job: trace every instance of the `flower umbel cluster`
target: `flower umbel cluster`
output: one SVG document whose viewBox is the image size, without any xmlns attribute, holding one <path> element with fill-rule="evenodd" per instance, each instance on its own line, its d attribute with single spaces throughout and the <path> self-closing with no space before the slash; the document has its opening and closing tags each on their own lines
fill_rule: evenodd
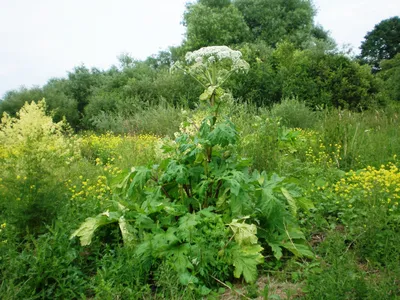
<svg viewBox="0 0 400 300">
<path fill-rule="evenodd" d="M 195 51 L 187 53 L 185 57 L 186 62 L 186 66 L 179 62 L 175 63 L 172 69 L 180 69 L 191 76 L 201 84 L 205 90 L 200 96 L 200 100 L 206 101 L 210 101 L 211 106 L 219 102 L 224 93 L 222 86 L 229 77 L 234 73 L 244 73 L 248 71 L 249 65 L 246 61 L 242 59 L 242 55 L 240 51 L 233 50 L 226 46 L 213 46 L 211 47 L 205 47 Z"/>
<path fill-rule="evenodd" d="M 249 65 L 246 61 L 242 59 L 242 55 L 240 51 L 233 50 L 226 46 L 212 46 L 210 47 L 204 47 L 198 50 L 192 52 L 188 52 L 185 56 L 186 62 L 189 64 L 196 62 L 197 66 L 195 67 L 208 67 L 213 64 L 218 62 L 229 61 L 232 63 L 230 72 L 245 72 L 249 69 Z"/>
</svg>

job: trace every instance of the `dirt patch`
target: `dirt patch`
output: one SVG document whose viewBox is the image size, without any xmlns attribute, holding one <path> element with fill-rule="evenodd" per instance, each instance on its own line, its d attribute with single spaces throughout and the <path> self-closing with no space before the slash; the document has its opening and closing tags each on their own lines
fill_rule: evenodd
<svg viewBox="0 0 400 300">
<path fill-rule="evenodd" d="M 247 290 L 245 285 L 239 284 L 235 284 L 232 290 L 228 290 L 219 298 L 222 300 L 257 299 L 261 300 L 264 299 L 263 292 L 265 290 L 265 286 L 268 285 L 268 299 L 296 299 L 297 297 L 304 296 L 301 283 L 280 282 L 272 277 L 263 276 L 258 279 L 256 284 L 258 291 L 259 296 L 255 298 L 249 297 Z"/>
</svg>

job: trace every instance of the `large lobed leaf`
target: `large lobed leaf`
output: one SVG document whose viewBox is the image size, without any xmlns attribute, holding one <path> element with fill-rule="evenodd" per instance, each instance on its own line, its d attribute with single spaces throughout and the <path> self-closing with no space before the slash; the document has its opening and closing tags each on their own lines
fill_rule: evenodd
<svg viewBox="0 0 400 300">
<path fill-rule="evenodd" d="M 234 247 L 232 254 L 233 266 L 235 267 L 234 274 L 235 278 L 239 278 L 242 274 L 246 282 L 251 283 L 256 281 L 257 277 L 257 265 L 263 263 L 264 259 L 260 252 L 264 249 L 261 246 L 257 244 L 252 245 L 241 247 Z"/>
</svg>

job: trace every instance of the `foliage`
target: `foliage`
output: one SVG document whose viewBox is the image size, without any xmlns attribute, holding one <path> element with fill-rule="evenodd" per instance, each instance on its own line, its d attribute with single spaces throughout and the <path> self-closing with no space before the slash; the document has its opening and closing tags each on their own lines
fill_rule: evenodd
<svg viewBox="0 0 400 300">
<path fill-rule="evenodd" d="M 159 103 L 161 104 L 150 107 L 142 109 L 142 107 L 132 114 L 120 113 L 113 113 L 102 111 L 91 117 L 90 122 L 96 132 L 112 132 L 116 134 L 150 134 L 164 136 L 172 136 L 178 130 L 180 123 L 184 120 L 180 109 L 173 107 L 167 104 Z M 153 121 L 157 118 L 157 122 Z M 129 104 L 125 103 L 124 106 Z"/>
<path fill-rule="evenodd" d="M 227 4 L 219 4 L 215 5 L 212 1 L 199 1 L 198 3 L 192 4 L 188 4 L 184 16 L 184 24 L 187 28 L 186 35 L 186 40 L 184 44 L 185 49 L 189 50 L 198 49 L 202 47 L 218 45 L 230 45 L 239 44 L 248 39 L 250 33 L 248 28 L 240 11 L 233 5 L 228 2 Z"/>
<path fill-rule="evenodd" d="M 61 178 L 57 176 L 52 177 L 51 174 L 55 175 L 79 156 L 79 151 L 73 139 L 67 139 L 65 135 L 68 131 L 68 127 L 65 122 L 53 123 L 52 118 L 45 115 L 45 102 L 41 101 L 37 105 L 34 101 L 30 104 L 26 103 L 14 119 L 4 113 L 0 129 L 0 162 L 2 166 L 0 175 L 1 181 L 0 186 L 1 200 L 0 205 L 9 215 L 10 222 L 24 232 L 26 225 L 31 232 L 40 231 L 44 222 L 50 222 L 54 218 L 63 198 L 60 183 Z"/>
<path fill-rule="evenodd" d="M 0 103 L 0 110 L 1 116 L 5 112 L 14 117 L 16 114 L 22 107 L 26 102 L 38 101 L 44 98 L 44 95 L 42 91 L 39 87 L 34 87 L 30 89 L 24 88 L 26 87 L 22 87 L 18 90 L 10 91 L 6 93 L 4 99 Z"/>
<path fill-rule="evenodd" d="M 286 98 L 295 98 L 306 103 L 310 108 L 321 107 L 343 107 L 351 109 L 363 109 L 383 104 L 386 99 L 380 92 L 382 87 L 381 82 L 370 73 L 370 69 L 366 66 L 361 66 L 356 62 L 344 55 L 328 52 L 325 46 L 319 45 L 311 46 L 303 50 L 297 49 L 293 43 L 284 42 L 278 44 L 275 50 L 267 47 L 264 43 L 243 45 L 241 49 L 245 59 L 249 61 L 251 67 L 248 76 L 244 79 L 239 81 L 235 76 L 228 84 L 234 96 L 238 97 L 260 106 L 270 106 Z"/>
<path fill-rule="evenodd" d="M 305 102 L 302 102 L 296 99 L 283 99 L 281 103 L 273 105 L 271 109 L 271 114 L 273 117 L 280 118 L 283 125 L 290 128 L 300 128 L 304 129 L 313 128 L 317 122 L 318 118 L 317 113 L 306 106 Z"/>
<path fill-rule="evenodd" d="M 94 88 L 95 87 L 101 84 L 101 77 L 102 75 L 100 71 L 94 68 L 90 70 L 83 65 L 74 68 L 73 72 L 68 72 L 68 76 L 67 95 L 71 97 L 76 100 L 77 104 L 77 109 L 80 114 L 82 114 L 86 105 L 88 104 L 90 95 L 91 95 Z"/>
<path fill-rule="evenodd" d="M 24 176 L 31 165 L 22 165 L 28 160 L 26 151 L 9 152 L 22 147 L 16 136 L 1 144 L 0 174 L 0 225 L 0 261 L 0 282 L 0 292 L 3 298 L 114 298 L 182 298 L 195 299 L 200 297 L 217 298 L 217 284 L 233 290 L 249 290 L 247 296 L 260 294 L 258 288 L 268 279 L 270 294 L 277 288 L 282 294 L 285 285 L 300 286 L 298 296 L 306 298 L 337 298 L 337 290 L 347 297 L 393 298 L 399 294 L 396 279 L 399 275 L 399 241 L 397 211 L 386 202 L 390 194 L 392 206 L 396 192 L 397 160 L 393 156 L 400 151 L 398 132 L 398 107 L 393 104 L 383 109 L 358 113 L 343 110 L 325 109 L 313 111 L 315 126 L 311 129 L 288 128 L 284 120 L 271 115 L 283 117 L 300 105 L 295 102 L 292 109 L 286 101 L 281 105 L 289 107 L 269 110 L 244 103 L 236 103 L 230 98 L 223 98 L 214 128 L 223 125 L 219 136 L 228 135 L 233 122 L 236 137 L 234 145 L 213 147 L 212 159 L 218 160 L 209 171 L 224 176 L 218 199 L 208 198 L 209 207 L 198 207 L 208 189 L 200 184 L 207 180 L 185 171 L 202 162 L 190 160 L 190 150 L 201 146 L 195 138 L 207 116 L 216 114 L 205 102 L 196 111 L 186 110 L 181 117 L 186 118 L 174 139 L 162 140 L 156 136 L 142 135 L 86 134 L 75 136 L 64 133 L 45 138 L 37 134 L 39 140 L 32 150 L 47 153 L 46 159 L 35 165 L 39 170 L 34 177 Z M 100 221 L 113 222 L 95 230 L 90 245 L 83 247 L 67 239 L 89 215 Z M 307 255 L 305 237 L 318 255 L 317 261 L 289 259 L 293 246 Z M 256 272 L 269 275 L 246 288 L 241 286 L 235 275 L 251 281 Z M 181 179 L 190 178 L 195 199 L 187 197 Z M 30 212 L 40 215 L 27 222 L 32 215 L 23 207 L 29 200 L 37 203 Z M 144 184 L 148 171 L 167 181 L 158 184 L 151 178 Z M 127 188 L 117 187 L 129 173 L 135 184 L 126 181 Z M 162 185 L 174 200 L 166 197 L 162 190 L 154 197 L 154 191 Z M 21 131 L 40 130 L 40 126 L 26 125 Z M 303 239 L 297 229 L 297 218 L 302 225 Z M 366 194 L 367 187 L 372 184 L 372 195 Z M 43 120 L 43 115 L 35 114 L 34 120 Z M 131 171 L 132 164 L 145 166 Z M 9 148 L 5 145 L 18 142 L 18 146 Z M 234 215 L 233 210 L 244 211 L 242 215 Z M 271 174 L 278 171 L 287 179 Z M 51 118 L 47 115 L 45 124 L 51 124 Z M 125 194 L 132 185 L 131 196 Z M 251 160 L 244 161 L 240 158 L 249 156 Z M 258 174 L 257 168 L 268 172 Z M 380 204 L 373 208 L 370 201 Z M 69 150 L 62 156 L 64 146 Z M 314 206 L 306 199 L 313 199 Z M 169 113 L 165 109 L 160 115 Z"/>
<path fill-rule="evenodd" d="M 387 59 L 385 60 L 394 58 L 396 54 L 400 53 L 400 18 L 397 16 L 391 18 L 383 20 L 378 24 L 376 24 L 373 30 L 366 34 L 365 39 L 362 43 L 360 48 L 361 50 L 360 58 L 368 63 L 373 66 L 375 71 L 380 70 L 379 64 L 382 60 Z"/>
<path fill-rule="evenodd" d="M 296 295 L 308 299 L 399 298 L 399 258 L 398 162 L 395 155 L 400 153 L 399 106 L 389 100 L 398 100 L 398 55 L 380 61 L 381 72 L 372 75 L 370 67 L 360 65 L 357 60 L 337 51 L 326 31 L 313 24 L 314 9 L 309 1 L 260 1 L 200 0 L 188 5 L 184 18 L 187 28 L 186 41 L 141 61 L 122 53 L 119 66 L 102 71 L 81 66 L 71 71 L 65 79 L 52 79 L 44 86 L 10 91 L 0 103 L 0 112 L 7 112 L 0 125 L 0 294 L 7 299 L 65 298 L 112 299 L 150 299 L 155 298 L 178 299 L 218 298 L 225 288 L 232 291 L 247 290 L 247 297 L 259 296 L 264 283 L 279 280 L 298 287 Z M 96 132 L 73 134 L 64 119 L 77 131 L 88 127 Z M 185 57 L 185 52 L 204 46 L 217 46 L 192 52 Z M 275 289 L 271 285 L 264 289 L 264 297 Z M 222 43 L 234 47 L 237 51 L 217 45 Z M 185 72 L 169 72 L 172 66 Z M 46 97 L 46 104 L 34 102 Z M 277 283 L 282 293 L 284 284 Z"/>
<path fill-rule="evenodd" d="M 253 40 L 259 41 L 263 41 L 268 45 L 274 47 L 280 42 L 288 40 L 299 46 L 305 41 L 310 39 L 313 27 L 313 19 L 315 12 L 310 1 L 294 0 L 290 1 L 274 0 L 235 0 L 233 3 L 243 15 L 243 17 L 252 34 Z"/>
<path fill-rule="evenodd" d="M 367 111 L 362 113 L 356 113 L 344 110 L 333 110 L 325 114 L 322 120 L 321 127 L 322 133 L 322 143 L 326 148 L 328 153 L 334 151 L 335 145 L 341 145 L 340 156 L 342 160 L 339 167 L 344 170 L 359 169 L 364 167 L 369 164 L 376 167 L 389 162 L 393 160 L 393 155 L 397 154 L 400 146 L 398 142 L 398 133 L 394 129 L 397 125 L 399 121 L 396 111 L 386 110 Z"/>
<path fill-rule="evenodd" d="M 400 101 L 400 86 L 396 83 L 400 82 L 400 53 L 395 55 L 392 59 L 386 60 L 381 61 L 381 69 L 379 73 L 378 72 L 378 76 L 384 80 L 385 91 L 388 95 L 388 99 L 395 101 Z"/>
<path fill-rule="evenodd" d="M 304 243 L 305 237 L 296 223 L 296 215 L 298 207 L 307 210 L 312 204 L 304 199 L 299 200 L 300 195 L 293 185 L 276 175 L 269 177 L 266 173 L 250 172 L 247 160 L 236 155 L 235 147 L 239 135 L 232 122 L 227 118 L 219 120 L 219 108 L 223 103 L 223 91 L 217 92 L 231 71 L 246 65 L 240 60 L 240 53 L 233 52 L 227 47 L 204 48 L 186 56 L 189 63 L 198 58 L 188 69 L 207 89 L 201 97 L 209 106 L 209 115 L 201 123 L 195 134 L 179 133 L 173 143 L 165 143 L 163 152 L 168 156 L 157 165 L 133 168 L 116 187 L 115 204 L 106 211 L 94 217 L 88 218 L 70 237 L 79 237 L 83 246 L 90 244 L 97 229 L 107 224 L 118 223 L 125 246 L 133 248 L 133 252 L 148 271 L 157 269 L 156 261 L 160 260 L 164 263 L 170 264 L 178 276 L 180 283 L 189 287 L 198 287 L 197 292 L 204 295 L 211 291 L 207 288 L 213 285 L 210 274 L 222 280 L 230 279 L 231 272 L 237 278 L 243 276 L 246 282 L 254 282 L 257 277 L 257 265 L 263 262 L 262 249 L 269 246 L 276 259 L 281 259 L 283 248 L 300 257 L 313 257 L 312 253 Z M 233 65 L 215 65 L 225 60 L 231 60 Z M 259 237 L 264 247 L 257 241 Z"/>
<path fill-rule="evenodd" d="M 12 116 L 15 116 L 17 112 L 21 109 L 26 102 L 30 103 L 34 100 L 36 102 L 44 98 L 46 99 L 46 111 L 52 115 L 54 122 L 60 122 L 65 117 L 70 125 L 75 128 L 78 126 L 79 118 L 79 114 L 77 108 L 77 102 L 72 98 L 67 95 L 67 80 L 60 80 L 54 79 L 49 81 L 43 88 L 35 87 L 28 89 L 23 87 L 18 90 L 8 92 L 0 103 L 0 112 L 1 116 L 5 112 Z"/>
</svg>

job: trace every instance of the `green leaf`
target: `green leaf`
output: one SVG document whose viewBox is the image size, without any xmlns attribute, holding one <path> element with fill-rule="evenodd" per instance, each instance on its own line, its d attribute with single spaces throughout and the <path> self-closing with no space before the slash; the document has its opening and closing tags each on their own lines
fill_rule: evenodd
<svg viewBox="0 0 400 300">
<path fill-rule="evenodd" d="M 208 136 L 211 130 L 211 125 L 213 122 L 213 117 L 211 116 L 207 116 L 209 117 L 204 118 L 201 123 L 199 131 L 200 135 L 201 138 L 206 139 Z"/>
<path fill-rule="evenodd" d="M 127 195 L 130 196 L 132 195 L 135 188 L 142 189 L 143 189 L 145 185 L 149 179 L 151 175 L 151 170 L 146 167 L 141 166 L 137 168 L 133 168 L 133 176 L 132 181 L 128 189 Z"/>
<path fill-rule="evenodd" d="M 212 289 L 207 288 L 206 286 L 202 285 L 199 289 L 199 291 L 200 295 L 205 296 L 209 294 L 210 294 L 211 290 Z"/>
<path fill-rule="evenodd" d="M 242 274 L 247 283 L 252 283 L 256 281 L 257 277 L 257 265 L 263 263 L 264 257 L 259 253 L 264 249 L 260 245 L 256 244 L 257 245 L 253 245 L 242 247 L 233 247 L 232 258 L 233 266 L 235 267 L 234 274 L 235 278 L 239 278 Z"/>
<path fill-rule="evenodd" d="M 93 237 L 94 233 L 98 228 L 107 224 L 118 222 L 120 215 L 115 213 L 111 213 L 107 211 L 95 217 L 91 217 L 87 218 L 75 232 L 73 232 L 69 239 L 76 237 L 80 237 L 80 242 L 82 246 L 90 245 L 91 241 Z"/>
<path fill-rule="evenodd" d="M 230 121 L 227 120 L 223 123 L 218 123 L 208 136 L 208 138 L 213 146 L 218 145 L 225 147 L 229 145 L 230 144 L 235 144 L 237 140 L 238 136 L 238 132 L 236 130 L 234 126 Z"/>
<path fill-rule="evenodd" d="M 304 197 L 301 197 L 297 199 L 296 198 L 298 206 L 303 209 L 303 210 L 307 212 L 308 211 L 315 208 L 314 204 L 313 204 L 312 200 Z"/>
<path fill-rule="evenodd" d="M 318 187 L 322 187 L 326 186 L 327 182 L 323 179 L 321 178 L 317 178 L 315 182 L 315 185 Z"/>
<path fill-rule="evenodd" d="M 282 193 L 285 197 L 288 202 L 290 210 L 290 211 L 294 217 L 295 216 L 297 215 L 297 207 L 296 202 L 291 195 L 288 190 L 286 190 L 283 186 L 281 189 Z"/>
<path fill-rule="evenodd" d="M 268 244 L 271 248 L 273 252 L 274 256 L 277 260 L 280 260 L 283 254 L 282 253 L 281 245 L 279 243 L 267 241 Z"/>
<path fill-rule="evenodd" d="M 226 182 L 230 187 L 230 191 L 232 195 L 238 196 L 240 191 L 241 187 L 240 183 L 235 179 L 233 178 L 229 178 L 231 179 L 227 179 Z"/>
<path fill-rule="evenodd" d="M 164 183 L 167 183 L 175 181 L 179 184 L 184 184 L 188 182 L 188 171 L 185 165 L 180 164 L 176 161 L 175 160 L 171 160 L 167 167 L 165 173 L 161 176 L 160 181 Z"/>
<path fill-rule="evenodd" d="M 228 224 L 231 229 L 233 232 L 235 240 L 239 245 L 246 245 L 257 244 L 257 227 L 253 224 L 248 224 L 244 223 L 244 219 L 249 218 L 247 217 L 244 218 L 239 220 L 238 219 L 234 219 L 230 224 Z"/>
<path fill-rule="evenodd" d="M 314 254 L 313 253 L 307 245 L 296 243 L 297 242 L 286 241 L 286 242 L 281 244 L 282 246 L 291 252 L 298 257 L 314 258 Z"/>
<path fill-rule="evenodd" d="M 129 245 L 127 244 L 132 244 L 135 238 L 133 234 L 131 232 L 129 223 L 127 223 L 124 216 L 121 216 L 118 221 L 124 243 L 124 244 Z"/>
<path fill-rule="evenodd" d="M 190 240 L 193 231 L 196 226 L 199 222 L 197 221 L 201 218 L 200 217 L 194 213 L 191 214 L 189 213 L 180 218 L 179 223 L 179 228 L 178 226 L 179 231 L 178 234 L 179 238 L 183 239 L 184 240 Z"/>
<path fill-rule="evenodd" d="M 251 199 L 249 193 L 245 192 L 246 191 L 241 190 L 238 196 L 232 195 L 229 200 L 232 216 L 233 217 L 240 217 L 246 214 L 248 214 L 255 210 L 254 209 L 253 205 L 252 207 Z"/>
<path fill-rule="evenodd" d="M 186 286 L 190 284 L 194 284 L 198 283 L 198 279 L 194 276 L 188 272 L 184 272 L 186 273 L 181 273 L 179 277 L 179 280 L 182 285 L 186 285 Z"/>
<path fill-rule="evenodd" d="M 135 222 L 136 226 L 142 229 L 154 229 L 156 226 L 154 222 L 150 217 L 145 214 L 139 213 L 136 217 L 136 218 Z"/>
<path fill-rule="evenodd" d="M 299 227 L 291 226 L 290 225 L 286 227 L 286 231 L 285 231 L 287 236 L 291 239 L 300 239 L 305 240 L 305 238 L 304 234 Z"/>
</svg>

